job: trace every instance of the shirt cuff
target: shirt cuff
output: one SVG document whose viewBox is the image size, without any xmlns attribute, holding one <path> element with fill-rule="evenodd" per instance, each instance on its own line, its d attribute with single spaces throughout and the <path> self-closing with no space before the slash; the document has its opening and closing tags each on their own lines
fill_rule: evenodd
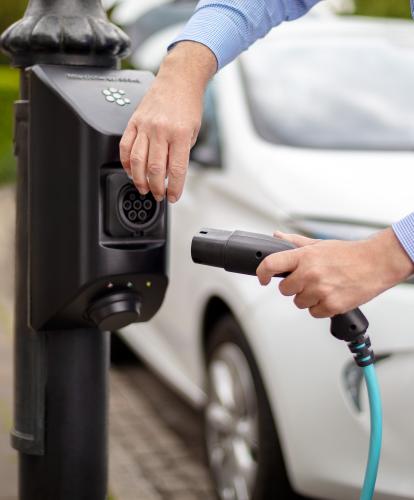
<svg viewBox="0 0 414 500">
<path fill-rule="evenodd" d="M 191 41 L 198 42 L 208 47 L 214 54 L 217 60 L 217 70 L 219 70 L 238 56 L 241 52 L 247 48 L 246 44 L 236 20 L 222 9 L 218 9 L 213 7 L 208 7 L 199 9 L 195 12 L 186 25 L 184 29 L 172 42 L 167 49 L 170 50 L 177 43 L 181 41 Z"/>
<path fill-rule="evenodd" d="M 414 213 L 410 214 L 398 222 L 392 225 L 393 230 L 401 244 L 411 259 L 414 263 Z"/>
</svg>

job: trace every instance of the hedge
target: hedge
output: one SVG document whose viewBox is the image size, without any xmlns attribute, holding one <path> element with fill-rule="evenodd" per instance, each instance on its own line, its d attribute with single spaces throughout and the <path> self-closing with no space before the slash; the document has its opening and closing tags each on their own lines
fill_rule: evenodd
<svg viewBox="0 0 414 500">
<path fill-rule="evenodd" d="M 13 181 L 15 177 L 15 161 L 13 155 L 12 139 L 13 121 L 13 102 L 18 96 L 18 71 L 5 66 L 0 66 L 0 155 L 0 183 L 4 183 Z"/>
<path fill-rule="evenodd" d="M 355 0 L 356 14 L 372 16 L 391 17 L 407 18 L 411 17 L 410 8 L 410 0 Z"/>
</svg>

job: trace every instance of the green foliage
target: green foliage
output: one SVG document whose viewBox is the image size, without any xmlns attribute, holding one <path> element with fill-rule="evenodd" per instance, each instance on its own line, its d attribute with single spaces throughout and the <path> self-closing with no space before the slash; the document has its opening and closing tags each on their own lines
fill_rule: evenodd
<svg viewBox="0 0 414 500">
<path fill-rule="evenodd" d="M 0 155 L 0 183 L 4 183 L 13 181 L 15 177 L 15 160 L 13 156 L 12 141 L 13 117 L 13 102 L 18 96 L 18 71 L 9 68 L 5 66 L 0 66 Z"/>
<path fill-rule="evenodd" d="M 22 17 L 25 10 L 27 4 L 27 0 L 0 0 L 0 34 L 4 32 L 9 26 Z M 7 57 L 0 53 L 0 63 L 3 64 L 8 62 Z"/>
<path fill-rule="evenodd" d="M 410 7 L 410 0 L 355 0 L 356 9 L 355 13 L 359 15 L 376 16 L 386 17 L 407 18 L 411 18 Z"/>
<path fill-rule="evenodd" d="M 1 4 L 0 11 L 1 12 L 0 19 L 0 31 L 2 32 L 9 26 L 16 21 L 21 18 L 24 12 L 27 5 L 27 0 L 1 0 Z"/>
</svg>

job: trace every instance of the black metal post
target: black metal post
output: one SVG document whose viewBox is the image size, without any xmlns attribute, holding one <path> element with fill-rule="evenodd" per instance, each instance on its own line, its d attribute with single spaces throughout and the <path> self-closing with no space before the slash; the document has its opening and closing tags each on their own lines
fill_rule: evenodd
<svg viewBox="0 0 414 500">
<path fill-rule="evenodd" d="M 20 452 L 19 469 L 19 490 L 21 500 L 84 499 L 105 499 L 107 495 L 107 404 L 109 356 L 109 334 L 91 329 L 81 330 L 47 332 L 45 339 L 46 347 L 45 351 L 47 371 L 45 394 L 46 403 L 45 407 L 46 421 L 45 444 L 45 454 L 38 456 Z"/>
<path fill-rule="evenodd" d="M 99 0 L 30 0 L 24 18 L 13 25 L 1 36 L 1 48 L 22 71 L 21 97 L 15 106 L 15 149 L 18 167 L 17 188 L 15 332 L 15 423 L 12 435 L 12 444 L 19 452 L 19 496 L 21 500 L 104 500 L 107 496 L 107 419 L 109 344 L 108 334 L 93 328 L 45 332 L 32 330 L 29 321 L 29 283 L 30 249 L 28 245 L 28 212 L 30 192 L 30 180 L 28 176 L 28 147 L 27 143 L 28 95 L 24 68 L 39 63 L 117 67 L 119 61 L 128 49 L 129 42 L 124 33 L 108 21 Z M 43 294 L 41 288 L 33 293 Z"/>
</svg>

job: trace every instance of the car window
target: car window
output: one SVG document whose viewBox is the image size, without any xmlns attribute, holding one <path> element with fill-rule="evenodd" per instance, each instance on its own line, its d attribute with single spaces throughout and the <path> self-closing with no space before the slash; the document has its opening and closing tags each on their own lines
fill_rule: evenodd
<svg viewBox="0 0 414 500">
<path fill-rule="evenodd" d="M 379 150 L 414 150 L 414 51 L 412 46 L 406 46 L 378 38 L 320 38 L 297 42 L 293 41 L 261 46 L 259 51 L 249 53 L 243 58 L 242 68 L 245 86 L 253 122 L 260 136 L 269 142 L 299 147 L 334 149 Z"/>
<path fill-rule="evenodd" d="M 190 159 L 195 162 L 204 166 L 212 166 L 217 167 L 221 165 L 221 156 L 219 134 L 216 111 L 215 92 L 214 83 L 211 81 L 207 88 L 204 99 L 204 109 L 202 122 L 197 141 L 191 151 Z"/>
</svg>

